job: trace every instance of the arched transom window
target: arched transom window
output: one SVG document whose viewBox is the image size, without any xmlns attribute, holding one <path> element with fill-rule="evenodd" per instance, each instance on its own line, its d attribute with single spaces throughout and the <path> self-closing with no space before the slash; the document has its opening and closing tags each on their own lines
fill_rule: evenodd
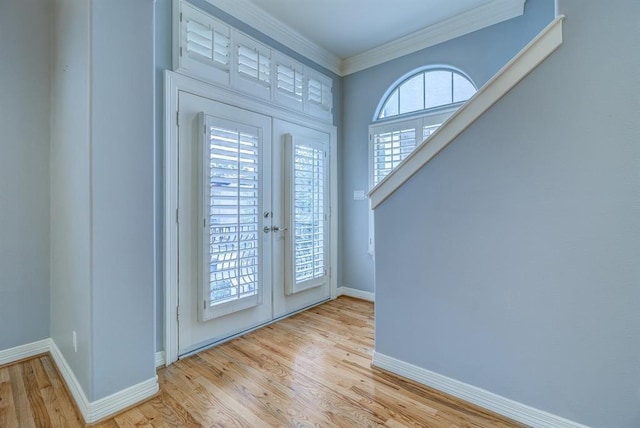
<svg viewBox="0 0 640 428">
<path fill-rule="evenodd" d="M 378 119 L 383 119 L 405 114 L 457 104 L 468 100 L 476 91 L 476 87 L 468 78 L 457 71 L 446 69 L 433 69 L 419 72 L 403 80 L 391 91 L 379 110 Z"/>
</svg>

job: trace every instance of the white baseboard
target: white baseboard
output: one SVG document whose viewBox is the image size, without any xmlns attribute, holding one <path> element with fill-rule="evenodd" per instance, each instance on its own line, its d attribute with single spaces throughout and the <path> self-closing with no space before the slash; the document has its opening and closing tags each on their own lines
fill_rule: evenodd
<svg viewBox="0 0 640 428">
<path fill-rule="evenodd" d="M 375 295 L 373 292 L 369 292 L 356 289 L 347 287 L 337 287 L 337 296 L 343 295 L 356 298 L 373 302 L 375 302 Z"/>
<path fill-rule="evenodd" d="M 19 361 L 23 359 L 30 358 L 40 354 L 44 354 L 50 351 L 50 340 L 49 338 L 4 350 L 0 350 L 0 366 L 1 366 Z"/>
<path fill-rule="evenodd" d="M 165 352 L 163 351 L 159 351 L 155 353 L 155 365 L 156 369 L 160 367 L 165 366 L 166 362 L 165 357 Z"/>
<path fill-rule="evenodd" d="M 69 366 L 61 352 L 53 340 L 50 340 L 50 351 L 55 363 L 56 364 L 84 419 L 85 423 L 89 424 L 97 422 L 121 411 L 151 397 L 158 392 L 159 389 L 157 376 L 154 377 L 108 396 L 92 402 L 87 399 L 82 387 Z"/>
<path fill-rule="evenodd" d="M 455 380 L 428 370 L 374 351 L 373 358 L 373 366 L 383 369 L 446 393 L 532 427 L 557 428 L 589 428 L 586 426 L 506 398 L 477 387 Z"/>
<path fill-rule="evenodd" d="M 91 402 L 87 399 L 86 395 L 81 385 L 56 344 L 51 338 L 5 350 L 0 351 L 0 365 L 8 364 L 49 352 L 74 400 L 86 424 L 97 422 L 136 404 L 156 394 L 159 389 L 157 376 L 98 400 Z M 164 364 L 164 352 L 162 352 L 162 364 Z M 158 360 L 158 355 L 156 355 L 156 363 Z"/>
</svg>

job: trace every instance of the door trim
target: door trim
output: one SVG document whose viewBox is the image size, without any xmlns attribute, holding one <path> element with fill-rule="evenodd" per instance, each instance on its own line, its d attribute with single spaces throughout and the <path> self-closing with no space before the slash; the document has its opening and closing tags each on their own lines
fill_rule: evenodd
<svg viewBox="0 0 640 428">
<path fill-rule="evenodd" d="M 178 200 L 178 98 L 179 92 L 186 92 L 274 118 L 279 119 L 330 134 L 331 138 L 330 149 L 330 232 L 330 290 L 332 299 L 337 297 L 337 226 L 338 214 L 337 157 L 337 128 L 302 113 L 290 111 L 272 105 L 264 101 L 231 90 L 227 88 L 206 83 L 178 73 L 166 70 L 164 74 L 164 189 L 164 247 L 163 251 L 164 273 L 164 338 L 165 366 L 178 360 L 178 222 L 177 214 Z"/>
</svg>

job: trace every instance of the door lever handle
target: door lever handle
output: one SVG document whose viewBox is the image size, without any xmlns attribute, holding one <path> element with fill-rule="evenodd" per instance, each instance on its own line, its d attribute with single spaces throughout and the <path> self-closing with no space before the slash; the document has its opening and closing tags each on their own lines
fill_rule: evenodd
<svg viewBox="0 0 640 428">
<path fill-rule="evenodd" d="M 274 226 L 270 227 L 268 226 L 264 226 L 263 231 L 265 233 L 282 231 L 286 231 L 289 229 L 287 228 L 281 228 L 278 226 Z"/>
</svg>

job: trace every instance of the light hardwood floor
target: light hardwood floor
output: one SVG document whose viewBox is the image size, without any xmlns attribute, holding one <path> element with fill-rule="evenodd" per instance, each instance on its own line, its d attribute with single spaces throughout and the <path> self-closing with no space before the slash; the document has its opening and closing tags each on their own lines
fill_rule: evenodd
<svg viewBox="0 0 640 428">
<path fill-rule="evenodd" d="M 97 425 L 105 428 L 138 426 L 173 427 L 228 426 L 257 427 L 282 426 L 353 427 L 376 426 L 401 427 L 516 427 L 520 425 L 472 405 L 370 366 L 373 343 L 373 304 L 355 299 L 342 297 L 171 365 L 158 371 L 161 389 L 157 397 Z M 0 427 L 81 427 L 82 422 L 49 356 L 42 356 L 24 362 L 0 368 Z"/>
</svg>

